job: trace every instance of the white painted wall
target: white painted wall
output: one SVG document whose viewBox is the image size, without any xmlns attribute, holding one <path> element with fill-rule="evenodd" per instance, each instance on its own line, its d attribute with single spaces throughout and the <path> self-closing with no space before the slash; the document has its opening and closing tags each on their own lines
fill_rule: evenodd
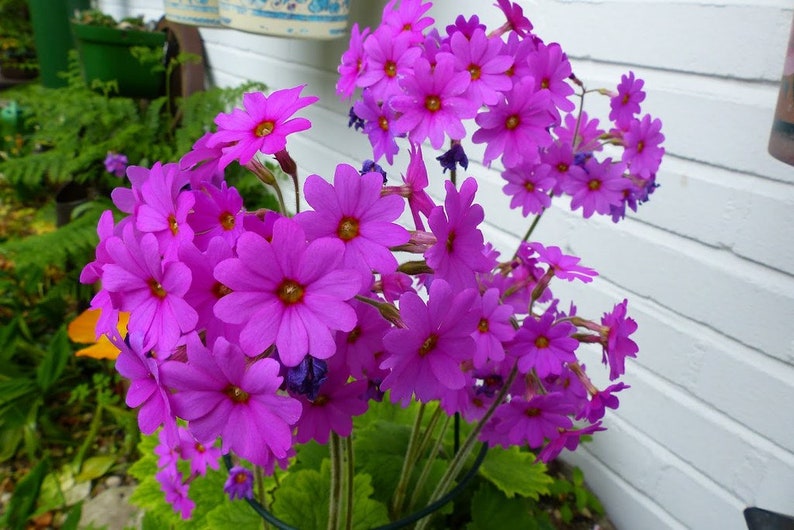
<svg viewBox="0 0 794 530">
<path fill-rule="evenodd" d="M 542 221 L 537 240 L 562 246 L 602 273 L 594 288 L 575 293 L 581 313 L 596 316 L 626 295 L 632 316 L 639 322 L 640 358 L 628 364 L 630 390 L 622 395 L 620 411 L 607 419 L 609 430 L 568 460 L 582 467 L 619 529 L 746 529 L 741 510 L 754 505 L 794 515 L 794 341 L 791 331 L 794 314 L 794 169 L 768 156 L 766 149 L 792 12 L 790 0 L 526 0 L 520 2 L 544 40 L 560 42 L 572 60 L 576 74 L 591 87 L 613 87 L 628 68 L 646 80 L 648 95 L 643 109 L 663 119 L 668 156 L 657 178 L 662 186 L 639 212 L 617 226 L 606 220 L 583 222 L 578 215 L 556 208 Z M 347 107 L 334 97 L 335 69 L 347 41 L 321 42 L 286 40 L 222 29 L 202 30 L 214 83 L 231 86 L 249 78 L 279 88 L 308 83 L 305 93 L 320 95 L 322 101 L 306 113 L 315 123 L 310 133 L 289 143 L 302 172 L 330 176 L 337 162 L 359 163 L 369 154 L 366 138 L 347 129 Z M 480 199 L 490 220 L 486 235 L 507 247 L 526 230 L 523 218 L 508 209 L 499 175 L 474 164 L 468 171 L 480 179 Z M 476 13 L 492 27 L 500 18 L 487 0 L 439 1 L 432 12 L 445 25 L 458 13 Z M 100 6 L 115 14 L 162 15 L 159 0 L 102 0 Z M 353 19 L 364 25 L 376 25 L 383 1 L 353 0 Z"/>
</svg>

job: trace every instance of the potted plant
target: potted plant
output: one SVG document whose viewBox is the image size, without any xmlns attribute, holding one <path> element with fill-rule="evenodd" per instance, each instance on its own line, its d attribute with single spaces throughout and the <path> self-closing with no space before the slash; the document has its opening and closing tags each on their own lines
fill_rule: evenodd
<svg viewBox="0 0 794 530">
<path fill-rule="evenodd" d="M 33 37 L 33 33 L 26 0 L 0 0 L 0 71 L 3 77 L 11 79 L 23 79 L 36 77 L 38 71 L 38 65 Z"/>
<path fill-rule="evenodd" d="M 247 0 L 219 0 L 219 9 L 221 24 L 228 27 L 249 32 L 279 36 L 315 39 L 333 39 L 346 35 L 350 0 L 334 0 L 302 2 L 290 2 L 268 1 L 251 2 Z"/>
<path fill-rule="evenodd" d="M 153 99 L 165 93 L 165 56 L 164 49 L 166 37 L 164 32 L 155 30 L 153 24 L 144 22 L 143 17 L 126 18 L 119 22 L 112 17 L 96 10 L 87 10 L 79 13 L 78 18 L 73 21 L 72 28 L 75 37 L 84 77 L 87 83 L 94 88 L 99 87 L 126 97 Z"/>
</svg>

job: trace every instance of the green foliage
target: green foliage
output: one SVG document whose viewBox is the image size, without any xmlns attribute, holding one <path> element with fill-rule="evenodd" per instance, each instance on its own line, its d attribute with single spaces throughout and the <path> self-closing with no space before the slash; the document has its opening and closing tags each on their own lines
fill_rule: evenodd
<svg viewBox="0 0 794 530">
<path fill-rule="evenodd" d="M 494 485 L 510 499 L 518 495 L 536 500 L 542 495 L 549 494 L 549 485 L 553 482 L 552 478 L 548 475 L 546 466 L 539 462 L 535 462 L 535 454 L 520 451 L 518 447 L 511 447 L 505 450 L 490 450 L 480 469 L 480 474 Z"/>
<path fill-rule="evenodd" d="M 24 479 L 20 481 L 15 490 L 8 507 L 3 522 L 6 527 L 11 530 L 21 530 L 26 528 L 28 518 L 33 512 L 35 505 L 42 483 L 50 465 L 49 460 L 45 459 L 39 462 Z"/>
</svg>

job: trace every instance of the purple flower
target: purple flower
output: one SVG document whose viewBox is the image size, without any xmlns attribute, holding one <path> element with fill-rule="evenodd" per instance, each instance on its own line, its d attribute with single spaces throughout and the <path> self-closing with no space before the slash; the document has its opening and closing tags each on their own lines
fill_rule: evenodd
<svg viewBox="0 0 794 530">
<path fill-rule="evenodd" d="M 107 172 L 112 174 L 120 178 L 124 177 L 128 163 L 128 159 L 126 155 L 119 153 L 108 152 L 104 161 L 104 165 Z"/>
<path fill-rule="evenodd" d="M 535 251 L 538 255 L 538 261 L 549 265 L 555 277 L 571 281 L 578 279 L 586 283 L 591 282 L 593 277 L 599 275 L 596 271 L 590 268 L 582 266 L 578 264 L 581 258 L 575 256 L 563 254 L 560 248 L 556 246 L 550 246 L 546 247 L 538 242 L 528 243 L 528 247 Z"/>
<path fill-rule="evenodd" d="M 234 452 L 253 463 L 264 466 L 273 461 L 271 457 L 282 458 L 286 456 L 292 445 L 292 428 L 301 414 L 301 404 L 296 400 L 278 393 L 283 379 L 279 376 L 280 364 L 273 359 L 265 358 L 249 364 L 239 348 L 222 338 L 217 339 L 211 350 L 204 346 L 197 334 L 189 336 L 187 352 L 188 362 L 168 361 L 161 368 L 166 384 L 177 392 L 171 397 L 177 415 L 188 422 L 189 431 L 199 440 L 213 440 L 221 436 L 223 453 Z"/>
<path fill-rule="evenodd" d="M 365 121 L 363 128 L 368 137 L 373 148 L 373 155 L 376 161 L 384 156 L 389 164 L 393 164 L 393 157 L 399 151 L 391 124 L 396 115 L 390 106 L 377 102 L 370 90 L 363 90 L 362 99 L 354 104 L 353 110 L 356 115 Z"/>
<path fill-rule="evenodd" d="M 540 44 L 535 52 L 529 55 L 528 61 L 535 83 L 535 91 L 548 91 L 554 105 L 562 111 L 569 112 L 575 109 L 575 105 L 568 98 L 575 93 L 573 87 L 567 82 L 572 73 L 571 65 L 559 44 L 553 43 L 548 45 Z"/>
<path fill-rule="evenodd" d="M 313 358 L 308 354 L 297 366 L 287 368 L 286 381 L 287 379 L 287 388 L 291 394 L 303 395 L 307 397 L 310 401 L 316 399 L 320 388 L 327 379 L 327 363 L 323 360 Z"/>
<path fill-rule="evenodd" d="M 369 27 L 360 32 L 358 23 L 354 23 L 351 29 L 351 32 L 348 49 L 342 54 L 341 63 L 338 68 L 338 72 L 340 76 L 336 86 L 336 91 L 340 98 L 351 98 L 355 90 L 358 78 L 362 71 L 365 58 L 363 46 L 363 42 L 367 37 L 369 33 Z"/>
<path fill-rule="evenodd" d="M 444 173 L 448 170 L 455 171 L 458 164 L 464 169 L 468 168 L 469 161 L 462 145 L 458 142 L 454 142 L 449 150 L 440 156 L 436 158 L 441 164 Z"/>
<path fill-rule="evenodd" d="M 506 73 L 512 62 L 511 58 L 502 54 L 503 42 L 498 38 L 488 38 L 483 29 L 476 29 L 468 39 L 462 32 L 456 32 L 451 35 L 450 42 L 450 49 L 456 60 L 456 66 L 458 70 L 470 72 L 470 82 L 466 95 L 476 102 L 478 107 L 482 104 L 493 105 L 502 97 L 501 93 L 512 88 L 512 82 Z"/>
<path fill-rule="evenodd" d="M 601 320 L 602 325 L 606 327 L 606 338 L 603 343 L 604 349 L 603 362 L 610 366 L 610 380 L 615 380 L 625 372 L 625 358 L 630 357 L 634 358 L 639 349 L 636 343 L 629 338 L 638 328 L 637 323 L 631 318 L 626 316 L 628 300 L 624 299 L 621 303 L 615 305 L 611 313 L 605 313 Z"/>
<path fill-rule="evenodd" d="M 403 180 L 408 189 L 408 203 L 417 230 L 424 230 L 424 225 L 419 215 L 421 213 L 427 218 L 435 206 L 432 200 L 425 190 L 428 185 L 428 176 L 426 167 L 423 158 L 421 146 L 418 143 L 410 142 L 410 159 Z"/>
<path fill-rule="evenodd" d="M 528 82 L 520 81 L 506 95 L 506 100 L 502 100 L 485 112 L 478 114 L 475 121 L 481 127 L 472 136 L 473 143 L 487 143 L 483 163 L 488 164 L 501 156 L 504 167 L 515 167 L 523 161 L 534 162 L 537 158 L 537 149 L 551 145 L 552 138 L 547 129 L 555 123 L 553 108 L 549 92 L 545 91 L 536 92 Z"/>
<path fill-rule="evenodd" d="M 209 184 L 204 185 L 201 190 L 192 191 L 195 201 L 192 213 L 188 216 L 187 220 L 194 233 L 194 243 L 202 251 L 206 249 L 210 241 L 216 237 L 222 237 L 231 247 L 235 244 L 236 240 L 243 231 L 243 217 L 245 213 L 243 206 L 243 199 L 235 188 L 229 188 L 224 181 L 219 188 Z"/>
<path fill-rule="evenodd" d="M 412 45 L 410 35 L 406 33 L 397 34 L 390 28 L 382 26 L 366 38 L 363 45 L 366 59 L 366 65 L 357 82 L 358 86 L 369 89 L 376 100 L 386 100 L 400 91 L 398 80 L 401 76 L 410 75 L 414 61 L 421 55 L 421 50 L 417 47 Z"/>
<path fill-rule="evenodd" d="M 646 94 L 642 89 L 645 82 L 641 79 L 636 79 L 632 70 L 626 75 L 621 75 L 621 81 L 617 87 L 617 94 L 610 98 L 610 104 L 611 110 L 609 114 L 609 119 L 613 121 L 619 129 L 627 129 L 635 114 L 639 114 L 641 110 L 640 104 L 645 98 Z"/>
<path fill-rule="evenodd" d="M 434 269 L 436 276 L 449 282 L 456 290 L 468 287 L 477 287 L 476 273 L 484 273 L 490 271 L 495 262 L 484 254 L 484 241 L 482 233 L 477 227 L 484 218 L 484 212 L 480 204 L 472 204 L 477 188 L 476 179 L 468 178 L 461 186 L 459 192 L 450 181 L 445 181 L 446 195 L 444 207 L 438 206 L 431 213 L 428 220 L 431 229 L 438 242 L 425 252 L 426 263 Z"/>
<path fill-rule="evenodd" d="M 471 357 L 475 342 L 471 336 L 475 329 L 480 316 L 473 306 L 478 295 L 476 289 L 453 290 L 453 286 L 441 279 L 436 279 L 431 283 L 427 305 L 416 293 L 406 292 L 400 298 L 400 312 L 407 329 L 393 329 L 386 334 L 383 340 L 388 356 L 381 364 L 381 368 L 392 370 L 382 383 L 381 388 L 391 391 L 391 399 L 406 406 L 414 393 L 418 400 L 425 402 L 440 398 L 445 390 L 457 390 L 463 388 L 467 381 L 460 364 Z"/>
<path fill-rule="evenodd" d="M 499 406 L 494 415 L 496 433 L 500 435 L 502 445 L 522 445 L 527 444 L 532 448 L 537 448 L 544 444 L 544 439 L 554 440 L 559 437 L 559 428 L 570 428 L 573 424 L 569 416 L 573 411 L 570 403 L 560 398 L 560 393 L 550 393 L 543 395 L 536 395 L 528 400 L 520 397 L 516 397 L 510 401 Z"/>
<path fill-rule="evenodd" d="M 562 183 L 564 191 L 572 196 L 571 209 L 575 210 L 581 207 L 584 218 L 589 218 L 595 213 L 606 215 L 610 214 L 612 206 L 621 206 L 625 193 L 631 186 L 631 182 L 623 176 L 625 168 L 625 163 L 613 163 L 610 157 L 601 162 L 595 158 L 591 157 L 584 164 L 585 173 L 569 173 L 570 177 Z"/>
<path fill-rule="evenodd" d="M 653 177 L 658 169 L 665 151 L 660 145 L 666 139 L 661 132 L 662 122 L 658 118 L 652 120 L 650 115 L 645 114 L 641 120 L 631 120 L 623 136 L 623 143 L 625 147 L 622 157 L 622 161 L 628 164 L 630 174 L 647 180 Z"/>
<path fill-rule="evenodd" d="M 472 117 L 476 114 L 477 104 L 463 95 L 470 83 L 470 74 L 466 71 L 456 71 L 454 57 L 447 53 L 438 53 L 435 68 L 424 58 L 417 59 L 414 63 L 414 75 L 404 77 L 400 83 L 405 95 L 395 96 L 391 101 L 392 108 L 401 114 L 394 124 L 395 134 L 408 133 L 409 139 L 415 143 L 420 143 L 428 137 L 434 149 L 438 149 L 442 146 L 446 135 L 456 141 L 466 137 L 466 131 L 461 120 Z"/>
<path fill-rule="evenodd" d="M 507 24 L 509 28 L 521 37 L 527 37 L 533 28 L 533 26 L 529 20 L 524 16 L 522 7 L 517 2 L 510 2 L 510 0 L 497 0 L 497 2 L 494 6 L 499 7 L 507 18 Z"/>
<path fill-rule="evenodd" d="M 594 423 L 604 417 L 606 408 L 617 409 L 619 405 L 619 399 L 614 394 L 631 387 L 620 381 L 619 383 L 611 385 L 604 389 L 598 391 L 593 394 L 587 404 L 577 416 L 577 419 L 586 418 L 590 423 Z"/>
<path fill-rule="evenodd" d="M 499 362 L 505 358 L 503 343 L 512 340 L 515 335 L 515 331 L 510 321 L 513 312 L 511 306 L 500 304 L 500 294 L 497 288 L 492 288 L 485 291 L 482 296 L 480 318 L 476 331 L 472 335 L 476 343 L 476 348 L 473 360 L 474 368 L 482 368 L 489 361 Z"/>
<path fill-rule="evenodd" d="M 432 2 L 423 2 L 423 0 L 399 0 L 399 6 L 395 6 L 398 0 L 390 0 L 385 6 L 382 13 L 382 25 L 390 28 L 395 34 L 400 33 L 408 34 L 412 43 L 422 42 L 423 38 L 423 30 L 433 24 L 434 20 L 430 17 L 423 16 L 432 6 Z"/>
<path fill-rule="evenodd" d="M 240 345 L 248 355 L 258 355 L 273 344 L 277 346 L 282 362 L 287 366 L 296 366 L 308 352 L 316 358 L 329 358 L 335 350 L 332 332 L 337 330 L 350 331 L 355 325 L 355 311 L 345 302 L 358 293 L 361 282 L 359 274 L 351 274 L 349 269 L 341 268 L 346 246 L 342 241 L 328 237 L 318 239 L 308 244 L 303 230 L 295 220 L 282 218 L 274 222 L 272 241 L 268 241 L 258 234 L 247 232 L 240 237 L 237 246 L 238 257 L 225 260 L 218 264 L 215 271 L 216 279 L 233 291 L 217 301 L 214 310 L 217 317 L 228 323 L 245 325 L 240 334 Z"/>
<path fill-rule="evenodd" d="M 228 495 L 231 500 L 244 498 L 253 499 L 253 492 L 254 478 L 253 474 L 249 469 L 239 466 L 233 466 L 229 471 L 229 475 L 224 485 L 224 492 Z"/>
<path fill-rule="evenodd" d="M 219 162 L 219 168 L 225 168 L 231 161 L 236 160 L 242 165 L 249 163 L 256 153 L 273 154 L 286 148 L 286 137 L 290 134 L 309 129 L 312 123 L 306 118 L 291 118 L 295 112 L 316 102 L 319 98 L 312 96 L 301 97 L 300 93 L 305 85 L 301 85 L 288 89 L 278 90 L 267 96 L 258 92 L 245 93 L 243 97 L 243 105 L 245 110 L 237 108 L 228 114 L 222 112 L 214 119 L 219 129 L 207 142 L 207 147 L 214 147 L 220 144 L 229 144 L 222 148 L 223 154 Z"/>
<path fill-rule="evenodd" d="M 113 262 L 104 265 L 102 277 L 103 288 L 111 294 L 119 310 L 131 312 L 128 328 L 131 333 L 143 333 L 142 352 L 155 348 L 160 358 L 168 357 L 182 335 L 193 330 L 197 322 L 197 312 L 183 299 L 191 283 L 191 273 L 189 268 L 181 262 L 163 262 L 155 236 L 151 234 L 137 234 L 131 225 L 126 225 L 122 238 L 114 236 L 107 241 L 106 249 Z"/>
<path fill-rule="evenodd" d="M 394 195 L 381 196 L 382 176 L 376 173 L 359 174 L 355 168 L 346 164 L 340 164 L 336 167 L 333 186 L 317 175 L 311 175 L 306 179 L 304 190 L 306 200 L 315 211 L 304 211 L 295 218 L 304 230 L 309 239 L 330 238 L 343 243 L 342 267 L 359 270 L 362 275 L 362 284 L 369 284 L 373 270 L 382 273 L 393 273 L 397 267 L 397 262 L 389 247 L 400 245 L 408 242 L 410 235 L 404 228 L 394 223 L 404 209 L 404 200 Z"/>
<path fill-rule="evenodd" d="M 555 316 L 551 311 L 547 311 L 539 320 L 531 316 L 526 318 L 509 347 L 509 353 L 518 358 L 518 368 L 520 372 L 526 374 L 533 370 L 541 378 L 562 373 L 563 363 L 577 361 L 575 351 L 580 342 L 570 336 L 576 332 L 575 326 L 568 322 L 554 322 Z"/>
<path fill-rule="evenodd" d="M 185 520 L 190 519 L 192 512 L 195 507 L 195 502 L 190 499 L 188 495 L 189 491 L 189 483 L 183 482 L 182 477 L 176 467 L 168 467 L 156 473 L 155 477 L 160 484 L 161 488 L 165 495 L 165 501 L 172 505 L 173 510 L 181 516 Z"/>
<path fill-rule="evenodd" d="M 542 165 L 526 163 L 506 170 L 500 175 L 508 182 L 502 189 L 505 194 L 512 197 L 510 204 L 511 208 L 521 208 L 523 217 L 532 214 L 539 214 L 551 204 L 550 192 L 556 183 L 555 179 L 548 175 L 548 171 L 540 171 Z"/>
</svg>

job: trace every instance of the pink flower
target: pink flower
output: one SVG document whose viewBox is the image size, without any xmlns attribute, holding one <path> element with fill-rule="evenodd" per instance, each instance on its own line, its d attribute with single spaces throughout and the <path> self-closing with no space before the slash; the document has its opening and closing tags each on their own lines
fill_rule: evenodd
<svg viewBox="0 0 794 530">
<path fill-rule="evenodd" d="M 513 312 L 511 306 L 500 304 L 500 294 L 497 288 L 490 288 L 483 293 L 480 306 L 480 319 L 476 330 L 472 335 L 476 343 L 476 348 L 473 360 L 474 368 L 482 368 L 489 361 L 500 362 L 505 358 L 504 343 L 514 339 L 515 331 L 510 321 Z"/>
<path fill-rule="evenodd" d="M 474 102 L 483 103 L 490 105 L 496 104 L 501 97 L 501 92 L 512 89 L 512 82 L 506 73 L 512 62 L 511 58 L 501 53 L 503 44 L 499 38 L 488 38 L 482 29 L 476 29 L 468 40 L 462 32 L 455 32 L 450 39 L 450 52 L 456 57 L 456 69 L 469 72 L 471 81 L 466 93 Z"/>
<path fill-rule="evenodd" d="M 172 505 L 173 510 L 181 516 L 183 520 L 187 520 L 191 518 L 192 512 L 195 507 L 195 502 L 190 499 L 188 495 L 189 491 L 189 483 L 183 482 L 181 473 L 174 467 L 168 467 L 156 473 L 155 477 L 160 484 L 161 488 L 165 495 L 165 501 Z"/>
<path fill-rule="evenodd" d="M 450 181 L 445 181 L 446 197 L 444 207 L 438 206 L 432 212 L 428 220 L 431 229 L 438 242 L 425 252 L 426 263 L 434 269 L 437 278 L 442 278 L 452 285 L 454 289 L 460 289 L 477 286 L 476 273 L 485 273 L 491 270 L 495 261 L 484 254 L 484 241 L 482 233 L 477 227 L 484 218 L 484 212 L 480 204 L 472 204 L 477 188 L 476 180 L 468 177 L 461 186 L 459 192 Z"/>
<path fill-rule="evenodd" d="M 395 33 L 391 28 L 381 27 L 368 37 L 363 44 L 366 60 L 365 68 L 358 78 L 357 85 L 371 90 L 375 100 L 386 100 L 400 91 L 398 84 L 398 79 L 411 73 L 414 61 L 421 55 L 421 50 L 417 47 L 412 45 L 409 33 Z"/>
<path fill-rule="evenodd" d="M 524 161 L 533 162 L 537 160 L 537 149 L 551 145 L 552 138 L 547 129 L 555 123 L 554 107 L 548 91 L 535 91 L 532 85 L 525 81 L 520 81 L 506 95 L 506 99 L 488 108 L 488 111 L 478 114 L 475 121 L 480 127 L 471 138 L 474 143 L 486 143 L 484 163 L 489 164 L 500 156 L 505 167 L 515 167 Z"/>
<path fill-rule="evenodd" d="M 435 206 L 432 200 L 425 190 L 428 185 L 428 176 L 422 153 L 421 145 L 411 142 L 410 145 L 410 158 L 403 181 L 409 189 L 408 198 L 408 203 L 417 230 L 424 230 L 424 225 L 419 214 L 421 213 L 427 218 Z"/>
<path fill-rule="evenodd" d="M 652 120 L 650 115 L 645 114 L 641 120 L 631 120 L 623 136 L 623 143 L 625 147 L 622 157 L 622 161 L 628 164 L 630 173 L 643 179 L 647 180 L 653 177 L 658 169 L 665 151 L 660 145 L 666 139 L 661 132 L 662 122 L 658 118 Z"/>
<path fill-rule="evenodd" d="M 584 173 L 570 173 L 570 177 L 562 183 L 564 191 L 572 196 L 571 209 L 575 210 L 581 207 L 584 218 L 589 218 L 595 213 L 606 215 L 610 214 L 613 206 L 621 206 L 623 201 L 626 190 L 631 189 L 631 182 L 623 176 L 625 168 L 625 163 L 613 163 L 611 158 L 607 158 L 602 163 L 592 157 L 585 162 Z"/>
<path fill-rule="evenodd" d="M 533 370 L 541 378 L 562 373 L 563 363 L 577 361 L 575 351 L 580 342 L 570 336 L 576 332 L 576 327 L 568 322 L 554 322 L 556 316 L 549 310 L 539 320 L 531 316 L 526 318 L 509 347 L 509 353 L 518 358 L 518 367 L 520 372 L 526 374 Z"/>
<path fill-rule="evenodd" d="M 516 2 L 510 2 L 510 0 L 497 0 L 497 3 L 493 5 L 500 8 L 507 18 L 507 24 L 514 32 L 522 37 L 527 37 L 533 28 L 533 26 L 529 20 L 524 16 L 522 7 Z"/>
<path fill-rule="evenodd" d="M 340 76 L 336 86 L 336 92 L 342 98 L 350 98 L 354 93 L 358 79 L 363 69 L 365 57 L 363 46 L 363 42 L 369 34 L 370 29 L 366 28 L 360 32 L 358 23 L 354 23 L 351 29 L 351 32 L 348 49 L 342 54 L 341 63 L 338 68 L 338 72 Z"/>
<path fill-rule="evenodd" d="M 471 358 L 474 342 L 471 335 L 476 327 L 480 314 L 474 310 L 473 305 L 478 295 L 476 289 L 466 289 L 455 291 L 445 280 L 437 279 L 430 285 L 428 305 L 416 294 L 409 292 L 401 295 L 399 305 L 402 318 L 407 325 L 407 329 L 393 329 L 384 336 L 384 345 L 388 354 L 380 367 L 392 370 L 382 383 L 381 389 L 391 390 L 391 400 L 407 405 L 413 394 L 420 401 L 426 402 L 441 397 L 445 390 L 457 390 L 463 388 L 467 379 L 461 368 L 461 362 Z"/>
<path fill-rule="evenodd" d="M 301 414 L 301 404 L 293 398 L 278 394 L 282 379 L 279 375 L 280 366 L 276 360 L 265 358 L 249 364 L 245 355 L 234 345 L 219 337 L 210 350 L 202 344 L 196 333 L 189 338 L 187 352 L 188 362 L 168 361 L 161 368 L 165 383 L 177 392 L 172 395 L 174 409 L 178 416 L 187 421 L 189 429 L 198 440 L 213 440 L 221 436 L 223 454 L 232 451 L 258 465 L 266 465 L 272 461 L 272 457 L 281 458 L 287 455 L 292 445 L 292 428 Z"/>
<path fill-rule="evenodd" d="M 400 33 L 408 34 L 412 43 L 417 43 L 422 41 L 424 37 L 423 32 L 426 28 L 432 25 L 434 21 L 431 17 L 423 16 L 432 6 L 432 2 L 423 2 L 423 0 L 399 0 L 399 6 L 395 7 L 398 0 L 390 0 L 385 6 L 382 13 L 382 25 L 390 28 L 395 34 Z"/>
<path fill-rule="evenodd" d="M 638 328 L 637 323 L 631 318 L 627 316 L 627 301 L 625 298 L 620 304 L 616 304 L 611 313 L 605 313 L 601 320 L 602 325 L 607 328 L 606 339 L 603 343 L 604 349 L 603 362 L 610 366 L 610 380 L 615 380 L 625 372 L 625 358 L 630 357 L 634 358 L 639 349 L 636 343 L 629 338 Z"/>
<path fill-rule="evenodd" d="M 534 242 L 527 245 L 538 254 L 538 261 L 549 265 L 555 277 L 571 281 L 578 279 L 586 283 L 591 282 L 593 278 L 599 274 L 596 271 L 590 268 L 579 265 L 580 258 L 575 256 L 563 254 L 560 248 L 556 246 L 550 246 L 546 247 L 540 243 Z"/>
<path fill-rule="evenodd" d="M 548 171 L 539 171 L 540 166 L 526 163 L 506 170 L 500 175 L 508 182 L 502 189 L 505 194 L 512 197 L 510 204 L 511 208 L 521 208 L 523 217 L 532 214 L 537 215 L 550 206 L 551 200 L 549 193 L 555 186 L 556 180 L 548 175 Z"/>
<path fill-rule="evenodd" d="M 521 445 L 528 444 L 530 448 L 537 448 L 542 446 L 545 439 L 554 440 L 560 436 L 559 429 L 572 427 L 573 423 L 569 416 L 573 411 L 570 403 L 561 399 L 559 393 L 550 393 L 543 395 L 537 395 L 529 399 L 516 397 L 510 401 L 499 406 L 494 415 L 494 424 L 492 428 L 498 436 L 502 445 Z"/>
<path fill-rule="evenodd" d="M 203 186 L 201 190 L 192 192 L 195 202 L 192 213 L 188 216 L 187 221 L 193 232 L 195 245 L 202 251 L 206 249 L 210 241 L 216 237 L 222 237 L 231 247 L 235 244 L 236 240 L 243 231 L 243 219 L 245 212 L 243 205 L 243 200 L 236 188 L 229 188 L 224 181 L 218 188 L 208 183 Z"/>
<path fill-rule="evenodd" d="M 360 275 L 341 267 L 345 252 L 344 243 L 338 239 L 321 238 L 307 244 L 304 231 L 296 221 L 283 217 L 274 223 L 272 242 L 252 232 L 245 232 L 238 241 L 237 248 L 238 257 L 225 260 L 218 264 L 215 271 L 215 278 L 233 291 L 216 302 L 214 310 L 216 316 L 226 322 L 245 325 L 240 334 L 240 345 L 248 355 L 258 355 L 273 344 L 277 346 L 282 362 L 287 366 L 296 366 L 307 353 L 319 359 L 329 358 L 335 351 L 333 330 L 350 331 L 355 325 L 355 312 L 346 302 L 358 292 L 361 284 Z"/>
<path fill-rule="evenodd" d="M 401 226 L 394 223 L 404 209 L 404 200 L 396 195 L 381 196 L 382 178 L 380 174 L 371 172 L 362 175 L 352 166 L 340 163 L 335 170 L 333 186 L 317 175 L 312 175 L 307 178 L 304 188 L 306 200 L 315 210 L 302 212 L 295 218 L 304 230 L 310 240 L 321 238 L 331 238 L 343 243 L 342 267 L 359 270 L 362 275 L 362 282 L 365 286 L 370 282 L 373 270 L 382 273 L 393 273 L 397 267 L 397 262 L 389 247 L 408 243 L 409 233 Z"/>
<path fill-rule="evenodd" d="M 214 118 L 219 130 L 207 141 L 207 147 L 214 147 L 220 144 L 229 143 L 222 148 L 223 154 L 219 162 L 219 168 L 223 170 L 231 161 L 236 160 L 242 165 L 248 164 L 257 152 L 268 154 L 274 154 L 286 148 L 286 137 L 290 134 L 309 129 L 312 123 L 306 118 L 291 118 L 295 112 L 316 102 L 319 98 L 312 96 L 301 97 L 300 93 L 305 85 L 276 91 L 267 96 L 258 92 L 245 93 L 243 97 L 244 110 L 237 108 L 228 114 L 222 113 Z"/>
<path fill-rule="evenodd" d="M 539 44 L 536 51 L 528 56 L 529 67 L 535 82 L 535 91 L 548 91 L 554 105 L 561 110 L 567 112 L 574 110 L 575 104 L 567 98 L 575 93 L 573 87 L 569 84 L 568 79 L 572 73 L 571 65 L 559 44 L 553 43 L 548 45 Z"/>
<path fill-rule="evenodd" d="M 633 71 L 629 71 L 628 75 L 621 75 L 621 81 L 617 88 L 617 94 L 610 99 L 610 104 L 611 110 L 609 114 L 609 119 L 613 121 L 620 129 L 626 129 L 633 118 L 634 115 L 640 113 L 640 104 L 645 98 L 646 94 L 642 89 L 645 82 L 641 79 L 635 79 Z"/>
<path fill-rule="evenodd" d="M 389 105 L 376 102 L 371 90 L 364 90 L 361 99 L 354 104 L 353 108 L 356 115 L 365 121 L 364 130 L 368 137 L 373 148 L 374 161 L 378 160 L 384 155 L 388 163 L 392 164 L 395 155 L 399 149 L 395 140 L 395 136 L 391 125 L 395 118 L 395 114 Z"/>
<path fill-rule="evenodd" d="M 463 139 L 467 135 L 461 119 L 471 118 L 476 114 L 477 104 L 463 95 L 470 83 L 470 74 L 466 71 L 456 71 L 454 57 L 446 53 L 440 53 L 436 56 L 437 62 L 434 69 L 426 59 L 420 58 L 414 62 L 414 75 L 403 78 L 400 83 L 405 95 L 394 96 L 391 101 L 392 108 L 402 114 L 394 123 L 395 134 L 407 133 L 411 142 L 420 143 L 428 137 L 432 146 L 437 150 L 443 145 L 446 135 L 455 140 Z"/>
<path fill-rule="evenodd" d="M 112 294 L 118 304 L 117 308 L 131 313 L 128 328 L 131 333 L 139 332 L 143 334 L 142 352 L 155 348 L 159 357 L 168 357 L 182 335 L 193 330 L 197 322 L 197 312 L 183 300 L 191 281 L 191 273 L 187 266 L 180 262 L 162 262 L 158 245 L 155 236 L 151 234 L 138 235 L 130 224 L 126 226 L 122 238 L 114 236 L 107 241 L 107 250 L 113 262 L 104 265 L 102 277 L 103 288 Z"/>
</svg>

